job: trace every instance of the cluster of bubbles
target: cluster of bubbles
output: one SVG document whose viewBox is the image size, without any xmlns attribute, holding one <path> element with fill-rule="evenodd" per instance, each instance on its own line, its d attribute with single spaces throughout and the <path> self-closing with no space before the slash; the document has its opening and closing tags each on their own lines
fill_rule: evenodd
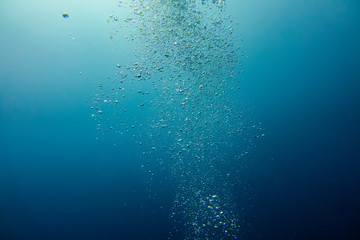
<svg viewBox="0 0 360 240">
<path fill-rule="evenodd" d="M 139 147 L 139 164 L 152 178 L 159 173 L 168 173 L 166 181 L 171 181 L 177 188 L 174 204 L 170 216 L 174 224 L 168 239 L 237 239 L 241 234 L 241 230 L 246 221 L 236 205 L 233 194 L 235 182 L 239 181 L 239 168 L 242 168 L 253 138 L 263 135 L 260 127 L 256 126 L 248 119 L 239 104 L 238 94 L 241 50 L 235 43 L 234 25 L 230 16 L 226 14 L 225 0 L 130 0 L 125 3 L 119 1 L 119 7 L 129 9 L 129 15 L 122 19 L 111 14 L 108 21 L 117 23 L 118 28 L 133 45 L 136 50 L 133 59 L 123 64 L 114 65 L 115 74 L 99 84 L 99 90 L 94 99 L 94 117 L 98 123 L 99 136 L 103 136 L 108 132 L 119 134 L 133 140 Z M 120 34 L 118 29 L 110 38 Z"/>
</svg>

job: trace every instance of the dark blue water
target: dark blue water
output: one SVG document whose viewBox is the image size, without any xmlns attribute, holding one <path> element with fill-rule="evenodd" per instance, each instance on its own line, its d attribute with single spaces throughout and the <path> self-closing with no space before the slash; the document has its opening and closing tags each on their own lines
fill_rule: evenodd
<svg viewBox="0 0 360 240">
<path fill-rule="evenodd" d="M 360 5 L 355 1 L 293 1 L 251 2 L 228 0 L 224 8 L 218 8 L 219 1 L 205 1 L 195 9 L 188 1 L 167 1 L 146 10 L 147 5 L 127 6 L 131 1 L 101 1 L 59 1 L 55 3 L 39 0 L 27 2 L 17 0 L 0 2 L 0 239 L 256 239 L 360 239 L 360 126 Z M 134 10 L 133 19 L 124 21 Z"/>
</svg>

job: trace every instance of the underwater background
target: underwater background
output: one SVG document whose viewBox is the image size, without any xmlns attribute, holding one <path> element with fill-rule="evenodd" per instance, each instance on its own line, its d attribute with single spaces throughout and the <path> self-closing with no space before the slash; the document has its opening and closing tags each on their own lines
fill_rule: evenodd
<svg viewBox="0 0 360 240">
<path fill-rule="evenodd" d="M 0 240 L 41 239 L 213 239 L 360 239 L 360 3 L 354 0 L 298 1 L 192 0 L 109 0 L 45 1 L 1 0 L 0 5 Z"/>
</svg>

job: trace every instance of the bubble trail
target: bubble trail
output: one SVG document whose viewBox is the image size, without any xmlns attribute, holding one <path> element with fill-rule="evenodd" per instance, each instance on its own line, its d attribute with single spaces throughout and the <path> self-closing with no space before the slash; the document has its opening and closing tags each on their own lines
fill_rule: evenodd
<svg viewBox="0 0 360 240">
<path fill-rule="evenodd" d="M 169 235 L 169 239 L 239 239 L 246 221 L 243 212 L 239 211 L 238 202 L 233 193 L 235 187 L 239 187 L 239 173 L 251 145 L 253 130 L 252 125 L 235 100 L 239 83 L 240 60 L 241 50 L 235 43 L 234 24 L 231 18 L 226 12 L 225 0 L 148 0 L 131 0 L 118 6 L 130 9 L 130 14 L 123 19 L 110 15 L 108 21 L 116 23 L 136 49 L 133 62 L 125 64 L 114 64 L 116 73 L 112 79 L 100 84 L 98 94 L 94 100 L 94 117 L 98 122 L 99 135 L 103 135 L 108 131 L 128 135 L 140 148 L 139 155 L 142 161 L 139 165 L 153 178 L 159 173 L 164 172 L 170 173 L 172 183 L 176 183 L 177 191 L 170 217 L 174 226 Z M 106 120 L 115 119 L 117 124 L 106 127 Z"/>
</svg>

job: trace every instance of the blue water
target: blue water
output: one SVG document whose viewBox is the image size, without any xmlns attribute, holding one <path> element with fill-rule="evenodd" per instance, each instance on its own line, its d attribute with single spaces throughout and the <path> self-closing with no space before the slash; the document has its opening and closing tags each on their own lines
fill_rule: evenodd
<svg viewBox="0 0 360 240">
<path fill-rule="evenodd" d="M 221 1 L 200 1 L 196 9 L 187 1 L 165 1 L 161 4 L 129 6 L 142 1 L 75 1 L 65 0 L 54 2 L 42 0 L 26 1 L 0 1 L 0 240 L 44 239 L 275 239 L 360 239 L 360 126 L 360 4 L 356 1 L 257 1 L 228 0 L 223 7 Z"/>
</svg>

